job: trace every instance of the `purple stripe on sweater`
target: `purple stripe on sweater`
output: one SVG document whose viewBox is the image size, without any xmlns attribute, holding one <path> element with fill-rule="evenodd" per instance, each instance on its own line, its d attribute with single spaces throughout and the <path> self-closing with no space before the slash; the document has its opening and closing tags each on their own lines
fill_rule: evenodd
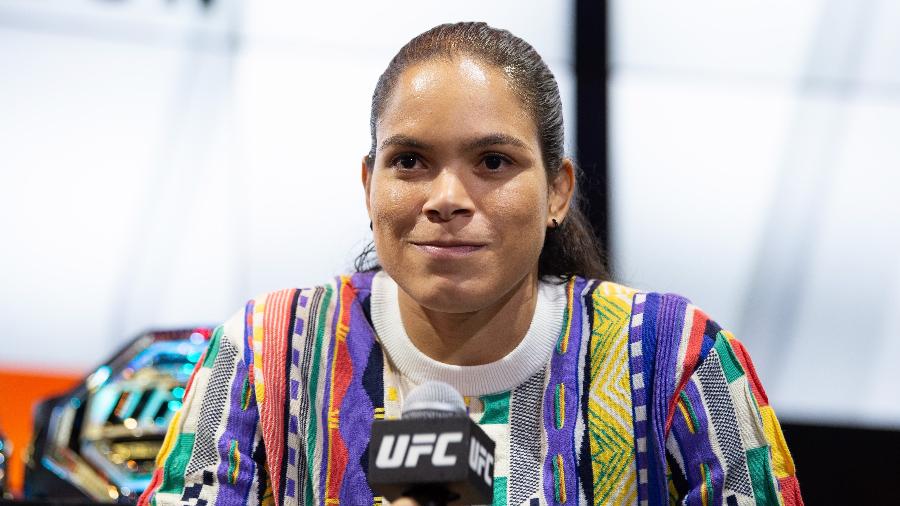
<svg viewBox="0 0 900 506">
<path fill-rule="evenodd" d="M 286 482 L 286 489 L 285 493 L 287 497 L 291 497 L 291 498 L 295 497 L 295 480 L 291 478 L 288 478 Z"/>
<path fill-rule="evenodd" d="M 238 362 L 235 375 L 230 386 L 229 411 L 225 429 L 217 445 L 220 461 L 217 471 L 218 493 L 216 499 L 216 504 L 228 505 L 245 503 L 256 472 L 254 460 L 252 459 L 254 442 L 258 425 L 258 413 L 254 390 L 250 389 L 249 405 L 246 410 L 241 409 L 242 389 L 247 376 L 247 369 Z M 228 476 L 231 441 L 236 441 L 240 459 L 237 479 L 232 485 Z M 252 355 L 252 349 L 245 348 L 244 353 L 245 357 Z M 206 395 L 216 395 L 212 391 Z"/>
<path fill-rule="evenodd" d="M 299 318 L 299 317 L 295 319 L 295 328 L 293 334 L 300 335 L 302 335 L 304 330 L 305 325 L 305 321 L 301 318 Z"/>
<path fill-rule="evenodd" d="M 676 412 L 673 419 L 672 432 L 678 442 L 684 464 L 686 477 L 690 487 L 687 497 L 687 504 L 702 504 L 700 492 L 700 487 L 703 481 L 701 470 L 701 464 L 706 464 L 709 468 L 713 487 L 711 504 L 721 504 L 721 494 L 724 484 L 724 470 L 712 447 L 707 410 L 693 377 L 685 385 L 684 391 L 696 416 L 697 425 L 693 434 L 689 431 L 686 421 L 680 412 Z"/>
<path fill-rule="evenodd" d="M 702 400 L 702 397 L 694 378 L 692 377 L 683 390 L 691 404 L 698 421 L 697 432 L 700 433 L 708 433 L 709 421 L 706 408 Z"/>
<path fill-rule="evenodd" d="M 653 409 L 656 415 L 653 420 L 654 428 L 660 436 L 665 434 L 665 425 L 670 403 L 675 393 L 676 381 L 676 371 L 678 364 L 679 347 L 683 330 L 685 313 L 687 308 L 687 301 L 682 298 L 668 295 L 663 297 L 657 321 L 657 347 L 655 360 L 656 366 L 654 382 L 654 390 Z"/>
<path fill-rule="evenodd" d="M 664 499 L 667 495 L 666 489 L 665 468 L 665 457 L 666 423 L 669 404 L 675 392 L 675 372 L 678 360 L 678 350 L 683 328 L 685 311 L 687 307 L 686 299 L 668 294 L 659 298 L 660 302 L 656 322 L 656 351 L 654 357 L 655 366 L 652 393 L 648 406 L 648 417 L 652 436 L 655 442 L 654 449 L 656 453 L 650 456 L 651 462 L 658 465 L 657 472 L 652 474 L 656 482 L 650 485 L 656 487 L 660 497 Z"/>
<path fill-rule="evenodd" d="M 359 272 L 352 275 L 351 279 L 351 283 L 357 294 L 357 300 L 364 300 L 370 297 L 371 285 L 376 272 L 371 271 L 369 272 Z"/>
<path fill-rule="evenodd" d="M 373 348 L 375 337 L 358 300 L 356 298 L 348 309 L 350 313 L 350 324 L 346 341 L 353 372 L 340 409 L 339 429 L 348 452 L 348 461 L 343 478 L 339 499 L 341 504 L 372 504 L 373 494 L 368 485 L 367 478 L 361 463 L 362 455 L 366 450 L 369 442 L 371 425 L 374 418 L 374 407 L 362 383 L 363 375 Z M 375 349 L 375 353 L 381 353 L 380 349 Z"/>
<path fill-rule="evenodd" d="M 567 497 L 567 504 L 575 504 L 578 498 L 576 454 L 574 446 L 574 427 L 579 406 L 578 397 L 578 357 L 582 335 L 582 327 L 584 306 L 583 301 L 584 291 L 587 281 L 581 278 L 576 278 L 573 294 L 573 306 L 566 309 L 571 311 L 569 340 L 566 353 L 560 354 L 555 346 L 551 360 L 550 378 L 543 397 L 543 416 L 548 448 L 543 468 L 545 501 L 549 504 L 558 504 L 556 500 L 554 476 L 554 460 L 558 454 L 563 456 L 563 464 Z M 561 429 L 556 429 L 555 412 L 555 391 L 559 383 L 564 384 L 565 396 L 564 423 Z"/>
<path fill-rule="evenodd" d="M 643 324 L 635 326 L 629 328 L 629 364 L 632 377 L 636 374 L 641 374 L 645 381 L 649 381 L 644 369 L 642 342 L 642 334 Z M 647 425 L 647 420 L 638 421 L 636 415 L 633 419 L 635 442 L 636 466 L 639 476 L 648 469 L 648 455 L 646 451 L 640 452 L 637 445 L 642 438 L 645 443 L 643 448 L 646 448 L 648 430 Z M 639 389 L 631 388 L 633 415 L 641 409 L 646 414 L 647 404 L 646 387 Z M 648 498 L 647 483 L 639 480 L 637 488 L 638 492 L 638 503 Z M 637 315 L 643 315 L 646 302 L 632 304 L 632 322 Z"/>
</svg>

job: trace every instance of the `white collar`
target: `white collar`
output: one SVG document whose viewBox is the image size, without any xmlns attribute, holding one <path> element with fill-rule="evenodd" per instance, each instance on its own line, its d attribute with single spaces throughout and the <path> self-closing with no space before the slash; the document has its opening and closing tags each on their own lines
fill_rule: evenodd
<svg viewBox="0 0 900 506">
<path fill-rule="evenodd" d="M 371 287 L 371 312 L 374 328 L 390 360 L 402 374 L 416 384 L 429 380 L 441 381 L 449 384 L 466 396 L 478 396 L 511 390 L 522 383 L 547 364 L 562 331 L 566 302 L 565 285 L 545 282 L 540 282 L 534 315 L 528 331 L 517 347 L 504 357 L 489 364 L 470 366 L 449 365 L 432 359 L 415 347 L 406 332 L 402 322 L 398 298 L 398 285 L 383 270 L 374 275 Z"/>
</svg>

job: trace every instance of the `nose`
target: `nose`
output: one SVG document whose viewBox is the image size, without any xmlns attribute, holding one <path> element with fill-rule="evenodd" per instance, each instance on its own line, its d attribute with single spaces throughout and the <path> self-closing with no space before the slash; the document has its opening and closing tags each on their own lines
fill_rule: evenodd
<svg viewBox="0 0 900 506">
<path fill-rule="evenodd" d="M 431 221 L 449 221 L 458 216 L 472 216 L 474 209 L 474 204 L 464 183 L 458 174 L 453 169 L 444 169 L 439 172 L 430 186 L 428 198 L 423 207 L 424 212 Z"/>
</svg>

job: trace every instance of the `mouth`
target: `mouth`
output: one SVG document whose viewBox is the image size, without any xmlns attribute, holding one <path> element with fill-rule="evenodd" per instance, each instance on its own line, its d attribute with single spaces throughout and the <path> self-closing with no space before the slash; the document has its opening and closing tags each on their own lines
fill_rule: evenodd
<svg viewBox="0 0 900 506">
<path fill-rule="evenodd" d="M 429 242 L 413 242 L 412 244 L 419 250 L 429 256 L 436 258 L 455 258 L 464 257 L 475 253 L 487 246 L 483 243 L 479 243 L 460 241 L 431 241 Z"/>
</svg>

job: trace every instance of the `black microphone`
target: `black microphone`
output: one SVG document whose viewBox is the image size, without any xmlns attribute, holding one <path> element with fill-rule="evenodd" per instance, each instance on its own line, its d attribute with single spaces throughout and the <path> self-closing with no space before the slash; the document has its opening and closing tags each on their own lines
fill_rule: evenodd
<svg viewBox="0 0 900 506">
<path fill-rule="evenodd" d="M 413 389 L 405 400 L 401 420 L 375 420 L 372 425 L 369 455 L 368 482 L 375 493 L 391 501 L 404 497 L 413 498 L 424 506 L 493 504 L 494 443 L 486 433 L 468 417 L 462 396 L 451 386 L 440 382 L 428 381 Z"/>
</svg>

